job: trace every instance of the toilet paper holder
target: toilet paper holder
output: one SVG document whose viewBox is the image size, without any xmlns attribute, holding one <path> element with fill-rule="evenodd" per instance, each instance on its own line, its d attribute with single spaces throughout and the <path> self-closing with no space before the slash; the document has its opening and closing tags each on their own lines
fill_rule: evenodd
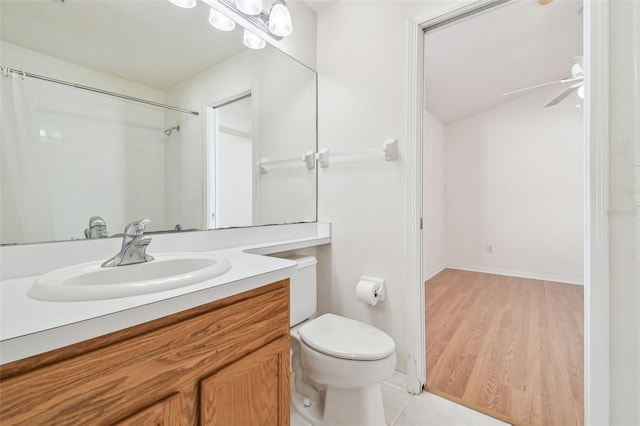
<svg viewBox="0 0 640 426">
<path fill-rule="evenodd" d="M 386 301 L 386 289 L 385 280 L 381 278 L 366 276 L 362 275 L 360 279 L 362 281 L 367 281 L 372 282 L 377 284 L 377 289 L 375 293 L 376 297 L 377 297 L 378 301 Z"/>
</svg>

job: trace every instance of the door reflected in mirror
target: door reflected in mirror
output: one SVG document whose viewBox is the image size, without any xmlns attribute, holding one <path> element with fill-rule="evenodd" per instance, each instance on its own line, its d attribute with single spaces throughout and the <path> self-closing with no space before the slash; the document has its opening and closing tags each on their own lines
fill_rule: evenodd
<svg viewBox="0 0 640 426">
<path fill-rule="evenodd" d="M 208 167 L 207 172 L 209 229 L 254 225 L 254 175 L 252 119 L 251 96 L 245 95 L 216 107 L 208 107 L 207 112 L 208 144 Z"/>
</svg>

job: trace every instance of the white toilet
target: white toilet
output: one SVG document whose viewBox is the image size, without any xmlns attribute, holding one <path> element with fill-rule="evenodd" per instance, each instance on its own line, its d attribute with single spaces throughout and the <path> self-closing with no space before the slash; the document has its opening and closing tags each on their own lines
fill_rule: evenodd
<svg viewBox="0 0 640 426">
<path fill-rule="evenodd" d="M 298 262 L 298 272 L 291 280 L 290 292 L 291 302 L 291 338 L 293 379 L 291 389 L 291 401 L 293 409 L 312 425 L 352 426 L 363 425 L 369 426 L 385 424 L 380 383 L 394 371 L 396 363 L 395 344 L 392 338 L 377 328 L 361 322 L 332 314 L 326 314 L 314 319 L 308 319 L 316 312 L 316 259 L 310 256 L 296 256 L 288 258 Z"/>
</svg>

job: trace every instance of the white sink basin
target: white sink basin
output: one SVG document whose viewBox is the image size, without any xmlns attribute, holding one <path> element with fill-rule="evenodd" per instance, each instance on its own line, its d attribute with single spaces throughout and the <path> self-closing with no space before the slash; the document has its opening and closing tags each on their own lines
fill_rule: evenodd
<svg viewBox="0 0 640 426">
<path fill-rule="evenodd" d="M 232 266 L 224 259 L 201 253 L 169 253 L 156 255 L 153 261 L 125 266 L 101 267 L 102 261 L 79 264 L 52 271 L 37 278 L 28 294 L 35 299 L 53 301 L 72 301 L 109 299 L 150 293 L 177 288 L 211 279 L 228 271 Z"/>
</svg>

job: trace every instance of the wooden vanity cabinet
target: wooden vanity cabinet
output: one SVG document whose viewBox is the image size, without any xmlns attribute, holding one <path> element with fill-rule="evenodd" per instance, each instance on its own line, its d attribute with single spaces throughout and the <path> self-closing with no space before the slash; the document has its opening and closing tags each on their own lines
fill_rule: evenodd
<svg viewBox="0 0 640 426">
<path fill-rule="evenodd" d="M 0 424 L 59 425 L 240 425 L 289 425 L 289 281 L 284 280 L 269 285 L 131 328 L 2 366 L 0 373 Z"/>
</svg>

